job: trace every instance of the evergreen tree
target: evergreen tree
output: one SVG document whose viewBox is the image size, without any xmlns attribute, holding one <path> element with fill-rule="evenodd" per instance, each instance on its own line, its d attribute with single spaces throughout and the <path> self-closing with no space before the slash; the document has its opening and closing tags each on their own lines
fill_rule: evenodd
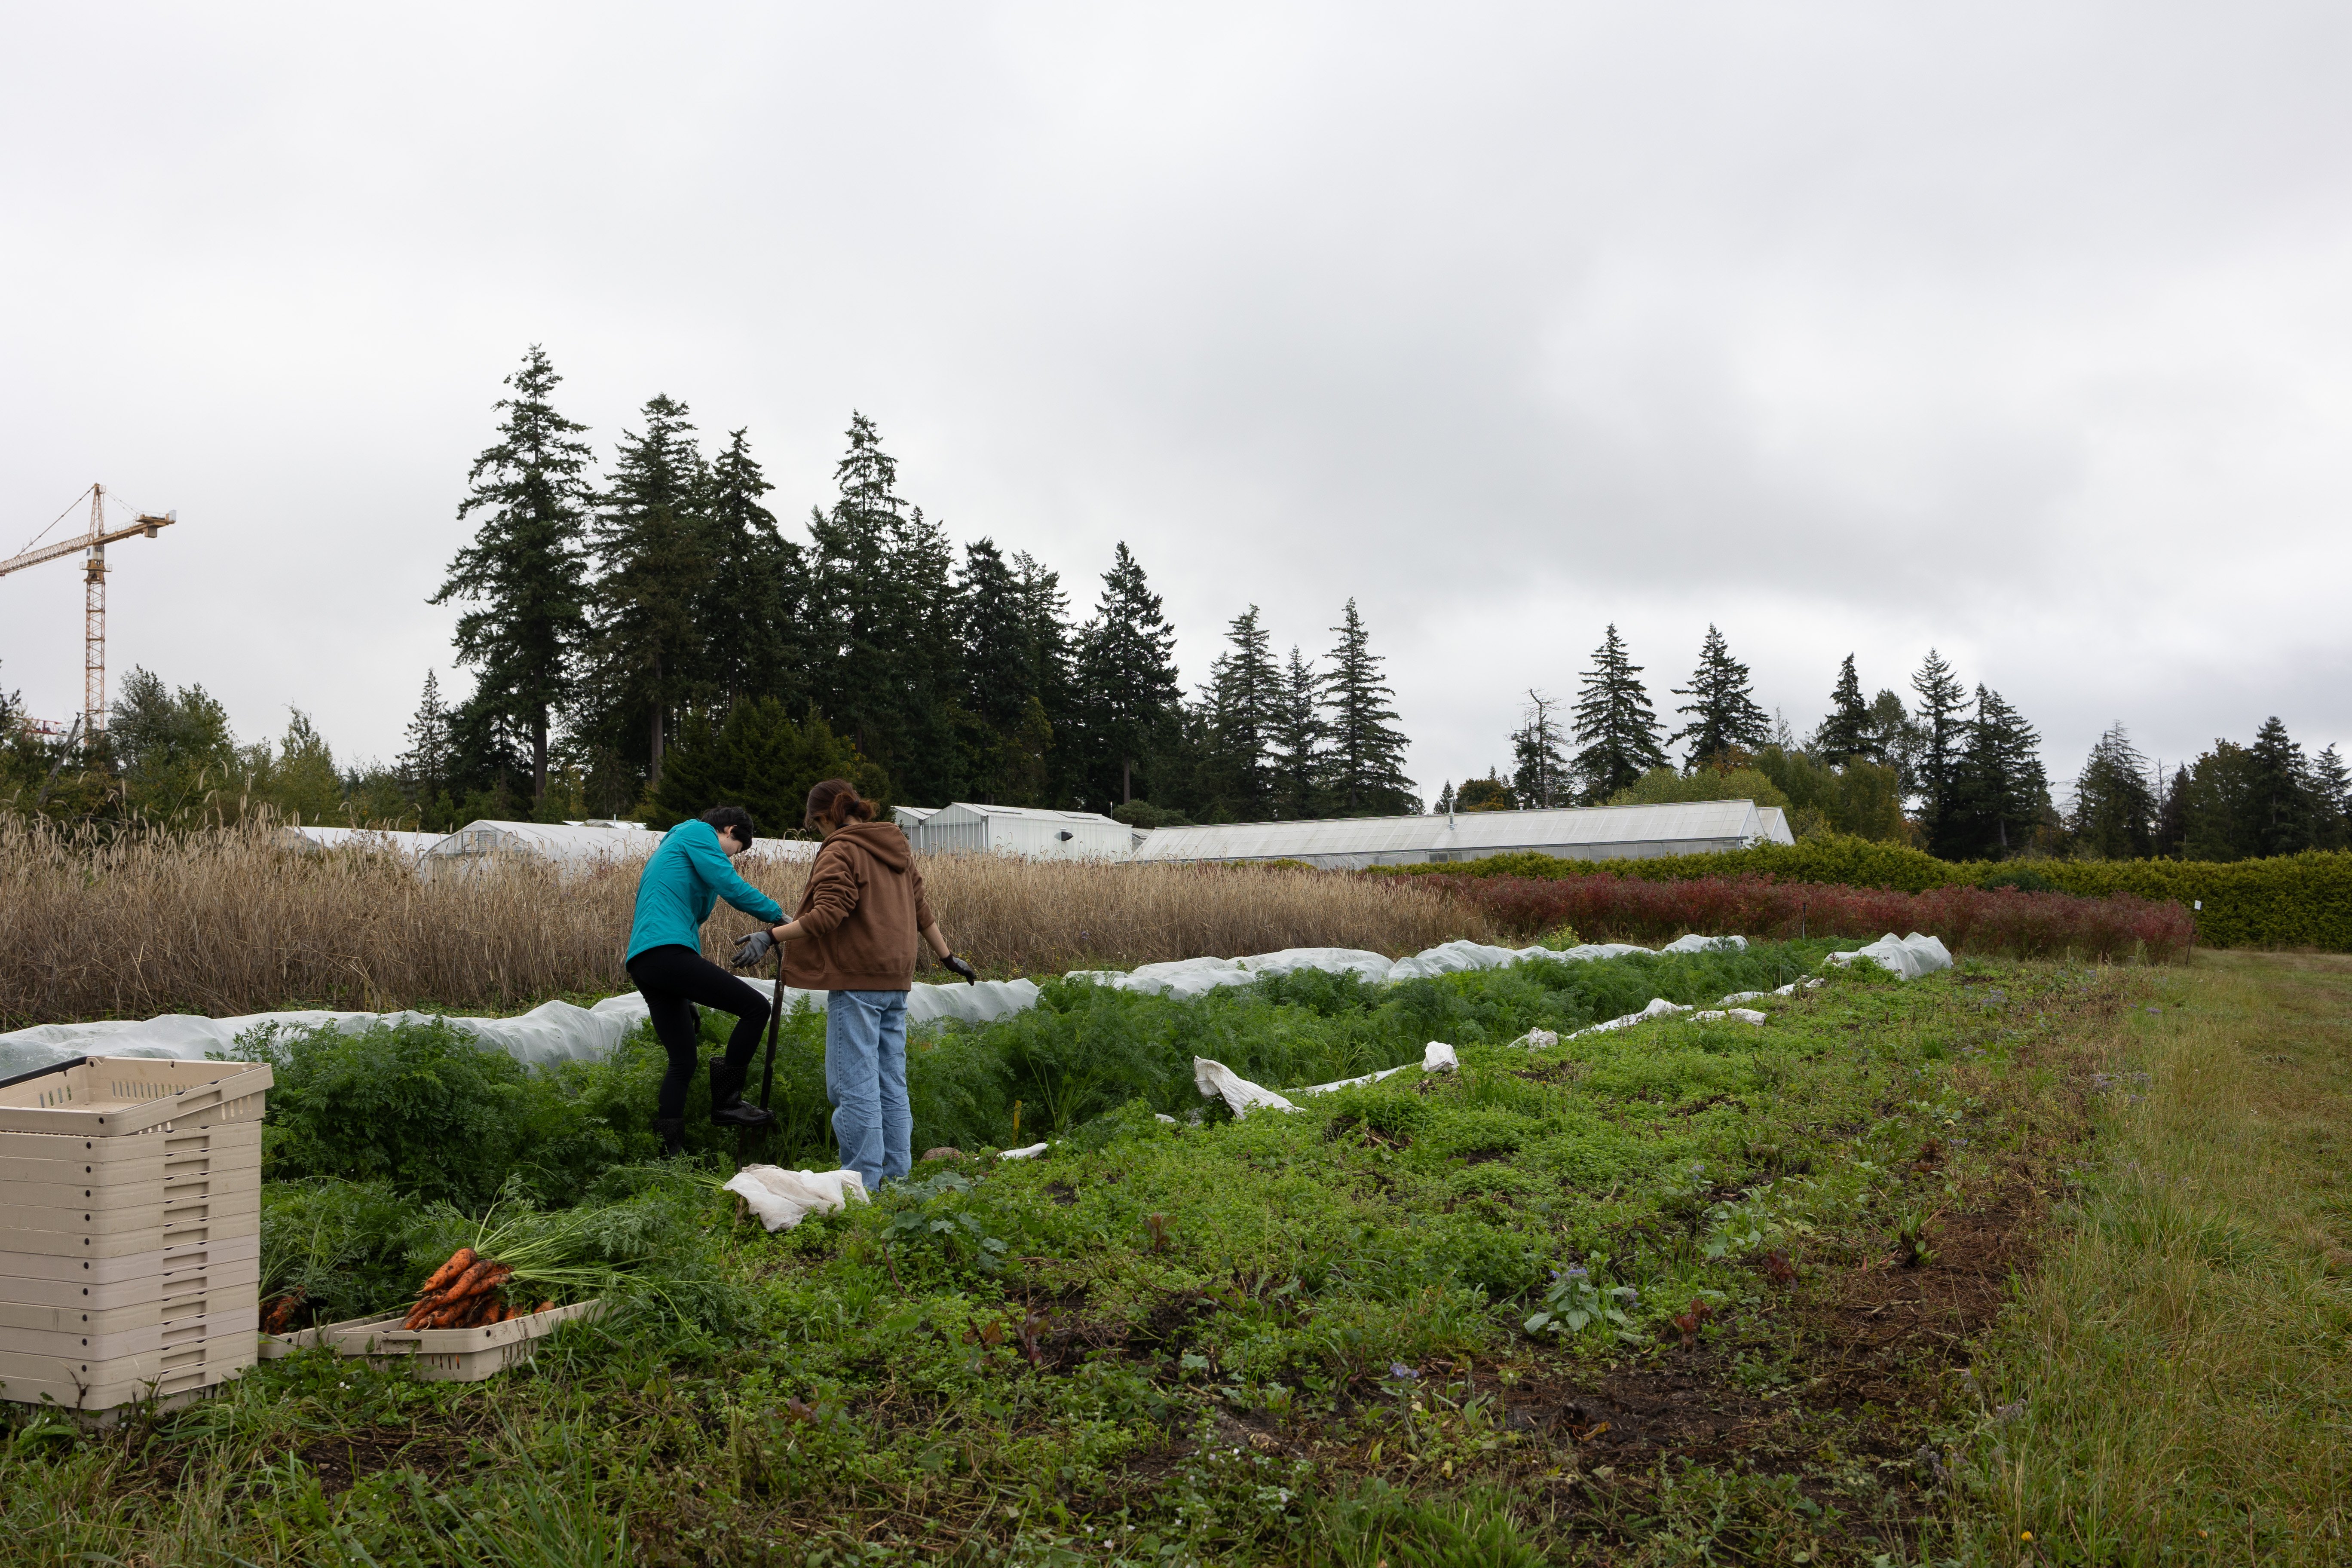
<svg viewBox="0 0 2352 1568">
<path fill-rule="evenodd" d="M 644 778 L 658 784 L 668 726 L 686 707 L 707 701 L 712 693 L 708 647 L 697 616 L 709 600 L 712 573 L 708 474 L 685 405 L 659 394 L 645 405 L 643 433 L 623 435 L 613 475 L 593 527 L 592 547 L 600 569 L 593 589 L 594 727 L 614 736 L 642 735 Z"/>
<path fill-rule="evenodd" d="M 819 706 L 911 800 L 946 804 L 962 788 L 964 761 L 971 746 L 962 698 L 959 635 L 961 613 L 954 584 L 952 552 L 943 531 L 897 491 L 898 470 L 871 419 L 854 411 L 846 451 L 836 466 L 837 498 L 830 510 L 813 512 L 806 604 L 812 643 L 811 682 Z"/>
<path fill-rule="evenodd" d="M 1455 802 L 1455 793 L 1450 779 L 1444 783 L 1435 801 L 1433 808 L 1433 812 L 1440 814 L 1449 814 L 1454 810 Z"/>
<path fill-rule="evenodd" d="M 2305 782 L 2314 814 L 2314 847 L 2327 850 L 2340 850 L 2352 847 L 2352 778 L 2336 744 L 2332 743 L 2313 757 Z"/>
<path fill-rule="evenodd" d="M 1033 742 L 1042 735 L 1045 748 L 1039 757 L 1037 793 L 1029 804 L 1073 807 L 1083 805 L 1084 753 L 1076 708 L 1077 697 L 1075 666 L 1076 634 L 1058 574 L 1023 552 L 1011 560 L 1033 658 L 1032 688 L 1038 710 L 1034 721 L 1024 713 L 1024 731 Z"/>
<path fill-rule="evenodd" d="M 1046 707 L 1050 671 L 1067 662 L 1052 616 L 1041 626 L 1025 582 L 991 539 L 967 544 L 956 590 L 960 616 L 959 664 L 966 686 L 961 700 L 968 720 L 969 775 L 981 800 L 995 804 L 1043 805 L 1046 802 L 1055 725 Z"/>
<path fill-rule="evenodd" d="M 1150 590 L 1143 569 L 1122 541 L 1118 545 L 1095 616 L 1081 631 L 1077 658 L 1078 680 L 1089 752 L 1088 799 L 1133 801 L 1136 767 L 1160 741 L 1179 709 L 1179 677 L 1173 660 L 1174 632 L 1164 617 L 1160 597 Z"/>
<path fill-rule="evenodd" d="M 428 669 L 418 708 L 404 732 L 408 744 L 395 764 L 405 799 L 425 815 L 432 814 L 449 783 L 452 716 L 442 700 L 436 670 Z"/>
<path fill-rule="evenodd" d="M 776 520 L 761 500 L 772 488 L 749 450 L 746 430 L 738 428 L 709 468 L 707 509 L 709 574 L 695 616 L 706 648 L 705 673 L 710 695 L 722 708 L 745 696 L 803 697 L 794 678 L 805 651 L 796 647 L 801 547 L 782 536 Z"/>
<path fill-rule="evenodd" d="M 751 813 L 758 835 L 768 837 L 802 837 L 807 792 L 824 778 L 845 777 L 867 798 L 888 803 L 888 779 L 814 712 L 796 724 L 777 700 L 761 698 L 738 701 L 720 718 L 706 709 L 686 714 L 654 794 L 650 826 L 666 829 L 719 805 L 739 805 Z"/>
<path fill-rule="evenodd" d="M 2030 846 L 2033 831 L 2051 813 L 2046 776 L 2039 756 L 2039 734 L 2000 695 L 1979 683 L 1975 691 L 1975 715 L 1966 725 L 1967 744 L 1956 768 L 1951 807 L 1944 820 L 1946 844 L 1937 851 L 1951 858 L 2003 858 Z"/>
<path fill-rule="evenodd" d="M 892 602 L 898 589 L 888 577 L 893 534 L 908 511 L 896 491 L 897 465 L 882 447 L 877 429 L 862 413 L 853 411 L 847 450 L 835 467 L 836 498 L 831 508 L 813 510 L 808 526 L 812 540 L 806 613 L 812 632 L 811 684 L 819 708 L 870 757 L 876 754 L 896 718 L 891 639 L 901 618 Z"/>
<path fill-rule="evenodd" d="M 1296 820 L 1318 816 L 1318 783 L 1325 770 L 1323 745 L 1326 736 L 1318 702 L 1319 679 L 1313 667 L 1294 644 L 1282 677 L 1272 728 L 1273 806 L 1276 817 Z"/>
<path fill-rule="evenodd" d="M 2211 750 L 2200 755 L 2189 767 L 2180 806 L 2180 855 L 2191 860 L 2231 861 L 2265 854 L 2263 834 L 2266 819 L 2263 767 L 2249 748 L 2218 739 Z"/>
<path fill-rule="evenodd" d="M 1612 623 L 1593 657 L 1593 667 L 1584 673 L 1572 716 L 1572 737 L 1581 747 L 1572 764 L 1583 785 L 1583 799 L 1596 805 L 1629 786 L 1650 769 L 1667 765 L 1658 735 L 1662 728 L 1639 678 L 1643 667 L 1633 665 Z"/>
<path fill-rule="evenodd" d="M 1901 696 L 1893 690 L 1882 689 L 1868 708 L 1864 744 L 1858 755 L 1871 763 L 1896 770 L 1903 797 L 1917 794 L 1916 778 L 1924 735 L 1918 724 L 1913 721 Z"/>
<path fill-rule="evenodd" d="M 2189 833 L 2188 811 L 2192 784 L 2190 771 L 2186 764 L 2179 764 L 2166 786 L 2158 809 L 2154 836 L 2154 851 L 2158 856 L 2174 858 L 2183 858 Z"/>
<path fill-rule="evenodd" d="M 586 428 L 558 415 L 548 399 L 560 380 L 541 346 L 531 346 L 520 371 L 506 380 L 513 394 L 494 405 L 505 415 L 497 443 L 478 456 L 468 474 L 469 492 L 458 510 L 459 520 L 480 514 L 475 540 L 454 558 L 443 587 L 427 602 L 440 605 L 457 597 L 480 606 L 461 615 L 455 631 L 457 662 L 479 668 L 476 698 L 488 721 L 516 724 L 528 736 L 533 799 L 545 793 L 551 721 L 571 696 L 571 663 L 584 633 L 582 541 L 590 500 L 588 446 L 574 438 Z"/>
<path fill-rule="evenodd" d="M 1916 785 L 1922 801 L 1921 816 L 1932 852 L 1944 856 L 1955 845 L 1946 823 L 1953 808 L 1953 794 L 1964 742 L 1963 729 L 1969 706 L 1963 687 L 1950 667 L 1932 648 L 1910 683 L 1920 700 L 1917 721 L 1920 736 L 1914 773 Z"/>
<path fill-rule="evenodd" d="M 1873 711 L 1864 700 L 1853 653 L 1843 658 L 1832 696 L 1831 710 L 1814 734 L 1811 750 L 1823 761 L 1838 764 L 1856 756 L 1877 763 L 1885 759 L 1875 754 Z"/>
<path fill-rule="evenodd" d="M 1381 658 L 1369 652 L 1368 633 L 1352 597 L 1345 605 L 1341 626 L 1331 628 L 1340 640 L 1329 657 L 1330 668 L 1322 679 L 1328 737 L 1328 785 L 1338 816 L 1416 815 L 1421 807 L 1401 769 L 1409 742 L 1394 726 L 1397 715 L 1388 705 L 1394 694 L 1381 678 Z"/>
<path fill-rule="evenodd" d="M 1571 804 L 1568 765 L 1563 751 L 1563 737 L 1556 715 L 1558 701 L 1530 688 L 1523 712 L 1523 726 L 1512 735 L 1515 769 L 1512 786 L 1518 804 L 1525 809 L 1552 808 Z"/>
<path fill-rule="evenodd" d="M 1284 693 L 1282 675 L 1271 654 L 1269 635 L 1262 625 L 1258 606 L 1253 605 L 1228 625 L 1228 651 L 1213 661 L 1207 695 L 1208 746 L 1202 785 L 1213 820 L 1260 821 L 1275 814 L 1274 737 Z"/>
<path fill-rule="evenodd" d="M 2252 763 L 2253 817 L 2249 837 L 2254 856 L 2271 856 L 2296 853 L 2313 847 L 2314 810 L 2307 785 L 2308 768 L 2301 746 L 2292 740 L 2280 719 L 2273 715 L 2261 726 L 2248 752 Z"/>
<path fill-rule="evenodd" d="M 1688 739 L 1685 773 L 1737 749 L 1752 751 L 1766 744 L 1770 736 L 1770 726 L 1761 708 L 1753 700 L 1748 667 L 1733 658 L 1718 628 L 1710 624 L 1690 689 L 1672 689 L 1674 694 L 1691 696 L 1695 700 L 1675 710 L 1691 717 L 1691 722 L 1667 739 L 1669 744 Z"/>
<path fill-rule="evenodd" d="M 2121 721 L 2116 722 L 2095 743 L 2077 780 L 2070 828 L 2079 845 L 2104 858 L 2116 859 L 2146 858 L 2152 852 L 2158 802 L 2147 759 L 2133 747 Z"/>
</svg>

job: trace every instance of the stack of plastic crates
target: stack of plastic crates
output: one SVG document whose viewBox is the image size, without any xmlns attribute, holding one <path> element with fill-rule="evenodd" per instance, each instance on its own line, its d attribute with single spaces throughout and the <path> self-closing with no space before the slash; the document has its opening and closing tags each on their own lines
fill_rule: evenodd
<svg viewBox="0 0 2352 1568">
<path fill-rule="evenodd" d="M 182 1398 L 233 1377 L 255 1361 L 258 1324 L 260 1131 L 271 1069 L 249 1063 L 90 1057 L 0 1083 L 0 1397 L 99 1413 L 135 1402 Z"/>
</svg>

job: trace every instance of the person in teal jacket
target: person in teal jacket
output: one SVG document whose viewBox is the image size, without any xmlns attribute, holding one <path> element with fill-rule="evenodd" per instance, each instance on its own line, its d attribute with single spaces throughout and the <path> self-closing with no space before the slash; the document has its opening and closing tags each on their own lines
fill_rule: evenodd
<svg viewBox="0 0 2352 1568">
<path fill-rule="evenodd" d="M 753 819 L 742 807 L 718 806 L 668 831 L 640 873 L 625 967 L 646 1001 L 654 1029 L 669 1059 L 658 1094 L 656 1124 L 668 1154 L 682 1150 L 686 1094 L 699 1059 L 697 1004 L 736 1016 L 725 1054 L 710 1063 L 712 1121 L 719 1125 L 760 1128 L 774 1121 L 771 1111 L 744 1104 L 741 1093 L 770 1005 L 756 990 L 700 955 L 700 928 L 719 900 L 771 926 L 784 920 L 781 906 L 738 876 L 730 860 L 751 847 L 754 836 Z"/>
</svg>

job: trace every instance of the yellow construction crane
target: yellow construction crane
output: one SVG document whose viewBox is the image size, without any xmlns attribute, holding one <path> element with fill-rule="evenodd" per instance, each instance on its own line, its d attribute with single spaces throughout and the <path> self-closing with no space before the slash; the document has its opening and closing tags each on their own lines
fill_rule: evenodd
<svg viewBox="0 0 2352 1568">
<path fill-rule="evenodd" d="M 94 745 L 105 729 L 105 609 L 106 545 L 139 535 L 153 539 L 161 529 L 176 521 L 176 512 L 156 515 L 139 513 L 130 526 L 108 531 L 104 513 L 106 499 L 102 485 L 94 483 L 87 492 L 90 504 L 89 530 L 84 536 L 31 546 L 14 557 L 0 561 L 0 576 L 85 550 L 85 700 L 81 728 L 86 744 Z"/>
</svg>

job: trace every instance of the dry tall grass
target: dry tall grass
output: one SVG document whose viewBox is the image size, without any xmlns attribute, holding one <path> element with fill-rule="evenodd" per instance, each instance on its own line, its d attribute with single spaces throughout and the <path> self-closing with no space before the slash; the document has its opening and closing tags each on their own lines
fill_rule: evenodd
<svg viewBox="0 0 2352 1568">
<path fill-rule="evenodd" d="M 624 865 L 565 881 L 542 868 L 513 864 L 473 879 L 423 883 L 389 855 L 290 852 L 261 827 L 104 839 L 0 817 L 0 1030 L 45 1022 L 186 1012 L 226 1016 L 302 1005 L 381 1010 L 424 1003 L 488 1011 L 514 1010 L 555 995 L 625 989 L 620 960 L 632 912 L 636 868 Z M 927 860 L 931 901 L 950 939 L 992 976 L 1318 945 L 1368 948 L 1396 955 L 1486 930 L 1486 921 L 1439 889 L 1299 870 L 1021 862 L 981 856 Z M 789 909 L 798 900 L 805 867 L 749 867 L 751 879 Z M 705 931 L 714 954 L 751 923 L 722 908 Z"/>
</svg>

